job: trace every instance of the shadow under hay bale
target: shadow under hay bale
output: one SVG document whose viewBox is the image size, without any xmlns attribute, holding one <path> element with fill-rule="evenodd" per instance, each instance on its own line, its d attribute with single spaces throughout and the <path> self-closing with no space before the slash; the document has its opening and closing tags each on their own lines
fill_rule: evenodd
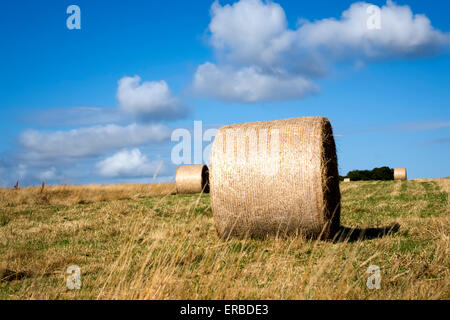
<svg viewBox="0 0 450 320">
<path fill-rule="evenodd" d="M 394 180 L 399 180 L 403 181 L 407 180 L 407 177 L 406 168 L 395 168 L 394 171 Z"/>
<path fill-rule="evenodd" d="M 229 125 L 220 128 L 213 143 L 210 160 L 211 204 L 217 231 L 220 237 L 239 236 L 264 237 L 269 235 L 296 234 L 303 234 L 309 237 L 332 238 L 339 228 L 340 222 L 340 196 L 336 149 L 331 126 L 327 118 L 321 117 L 306 117 L 290 119 Z"/>
<path fill-rule="evenodd" d="M 205 192 L 203 193 L 209 193 L 209 171 L 207 165 L 189 165 L 187 166 L 179 166 L 176 171 L 176 177 L 175 175 L 176 185 L 176 189 L 178 194 L 189 194 Z"/>
<path fill-rule="evenodd" d="M 368 228 L 350 228 L 341 226 L 335 236 L 333 240 L 335 242 L 353 242 L 358 241 L 369 240 L 391 235 L 399 231 L 400 227 L 400 224 L 396 223 L 389 226 L 384 227 Z"/>
</svg>

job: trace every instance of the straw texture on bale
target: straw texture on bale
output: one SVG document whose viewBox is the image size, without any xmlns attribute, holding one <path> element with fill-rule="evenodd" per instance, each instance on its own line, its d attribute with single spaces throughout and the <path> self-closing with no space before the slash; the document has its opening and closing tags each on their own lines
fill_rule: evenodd
<svg viewBox="0 0 450 320">
<path fill-rule="evenodd" d="M 176 171 L 176 178 L 175 176 L 177 193 L 182 194 L 186 194 L 199 193 L 203 192 L 208 193 L 209 191 L 209 173 L 207 165 L 189 165 L 187 166 L 179 166 Z"/>
<path fill-rule="evenodd" d="M 239 236 L 264 237 L 271 235 L 301 234 L 310 237 L 331 238 L 340 227 L 340 196 L 336 149 L 331 126 L 327 118 L 321 117 L 304 117 L 290 119 L 262 122 L 255 122 L 224 126 L 218 130 L 212 147 L 210 159 L 210 176 L 211 202 L 216 229 L 220 237 Z M 279 140 L 278 148 L 273 148 L 277 152 L 271 152 L 274 142 Z"/>
<path fill-rule="evenodd" d="M 406 168 L 395 168 L 394 171 L 394 180 L 407 180 L 407 177 Z"/>
</svg>

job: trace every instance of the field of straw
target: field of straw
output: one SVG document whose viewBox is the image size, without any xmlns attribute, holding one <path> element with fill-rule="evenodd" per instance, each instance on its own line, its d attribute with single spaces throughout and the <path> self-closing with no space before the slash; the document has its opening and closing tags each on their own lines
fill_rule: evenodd
<svg viewBox="0 0 450 320">
<path fill-rule="evenodd" d="M 345 231 L 339 241 L 315 241 L 293 237 L 261 240 L 251 239 L 220 240 L 214 230 L 209 194 L 177 195 L 173 184 L 147 185 L 88 186 L 77 187 L 65 186 L 27 188 L 18 190 L 0 189 L 0 299 L 450 299 L 450 212 L 448 200 L 450 179 L 430 180 L 353 182 L 342 183 L 342 208 L 341 221 Z M 81 290 L 70 290 L 66 287 L 67 267 L 77 265 L 81 270 Z M 366 285 L 369 265 L 380 266 L 381 289 L 369 289 Z M 383 236 L 387 228 L 395 223 L 400 225 L 398 232 Z"/>
</svg>

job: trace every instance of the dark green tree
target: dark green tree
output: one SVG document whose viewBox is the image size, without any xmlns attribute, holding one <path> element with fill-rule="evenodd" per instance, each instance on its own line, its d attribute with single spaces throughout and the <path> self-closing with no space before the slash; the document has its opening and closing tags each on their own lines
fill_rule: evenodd
<svg viewBox="0 0 450 320">
<path fill-rule="evenodd" d="M 393 180 L 394 178 L 394 169 L 392 169 L 386 166 L 378 168 L 374 168 L 373 170 L 353 170 L 349 172 L 348 173 L 346 177 L 350 178 L 352 181 L 369 180 Z"/>
</svg>

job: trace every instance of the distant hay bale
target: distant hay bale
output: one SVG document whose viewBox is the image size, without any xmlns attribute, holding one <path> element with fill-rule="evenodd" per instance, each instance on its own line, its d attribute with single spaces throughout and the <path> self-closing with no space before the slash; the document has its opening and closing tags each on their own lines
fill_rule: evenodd
<svg viewBox="0 0 450 320">
<path fill-rule="evenodd" d="M 406 168 L 395 168 L 394 171 L 394 180 L 407 180 L 407 177 Z"/>
<path fill-rule="evenodd" d="M 269 235 L 300 234 L 311 237 L 331 238 L 340 226 L 340 196 L 336 149 L 331 126 L 327 118 L 321 117 L 298 118 L 263 122 L 255 122 L 224 126 L 218 130 L 212 148 L 210 159 L 210 176 L 211 202 L 216 228 L 220 237 L 237 236 L 265 237 Z"/>
<path fill-rule="evenodd" d="M 349 178 L 344 178 L 344 182 L 349 182 L 352 180 Z"/>
<path fill-rule="evenodd" d="M 209 191 L 209 176 L 208 167 L 205 165 L 189 165 L 187 166 L 179 166 L 176 171 L 176 178 L 175 176 L 177 193 L 180 194 L 186 194 L 199 193 L 203 192 L 208 193 Z"/>
</svg>

